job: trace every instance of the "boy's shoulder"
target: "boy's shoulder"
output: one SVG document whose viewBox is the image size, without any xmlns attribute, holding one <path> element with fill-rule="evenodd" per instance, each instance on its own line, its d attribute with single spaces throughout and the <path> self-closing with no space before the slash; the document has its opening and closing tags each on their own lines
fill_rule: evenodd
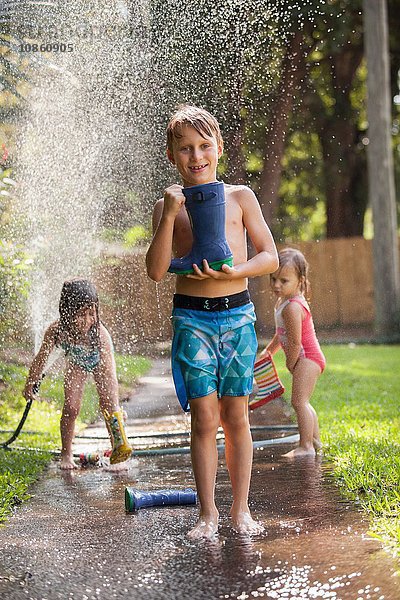
<svg viewBox="0 0 400 600">
<path fill-rule="evenodd" d="M 234 184 L 224 183 L 226 193 L 247 194 L 249 194 L 254 195 L 253 191 L 247 186 L 243 184 Z"/>
<path fill-rule="evenodd" d="M 257 203 L 257 199 L 253 191 L 247 186 L 243 184 L 230 184 L 224 182 L 224 187 L 226 196 L 230 199 L 238 202 L 248 200 L 255 200 Z M 157 200 L 154 205 L 153 210 L 153 215 L 161 214 L 163 209 L 164 201 L 163 197 Z"/>
<path fill-rule="evenodd" d="M 256 197 L 253 191 L 247 186 L 243 184 L 237 184 L 237 185 L 225 183 L 225 193 L 227 198 L 234 201 L 238 202 L 239 204 L 242 202 L 257 201 Z"/>
</svg>

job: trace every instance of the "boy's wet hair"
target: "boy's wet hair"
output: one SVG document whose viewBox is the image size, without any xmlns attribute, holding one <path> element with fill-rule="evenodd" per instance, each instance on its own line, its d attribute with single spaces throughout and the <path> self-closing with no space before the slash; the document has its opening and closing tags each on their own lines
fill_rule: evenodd
<svg viewBox="0 0 400 600">
<path fill-rule="evenodd" d="M 219 124 L 215 117 L 206 110 L 193 105 L 184 104 L 178 106 L 176 111 L 172 116 L 167 126 L 167 147 L 172 153 L 174 140 L 179 139 L 182 135 L 181 130 L 184 125 L 192 126 L 202 137 L 214 137 L 219 145 L 223 145 L 223 141 Z"/>
<path fill-rule="evenodd" d="M 301 282 L 301 291 L 307 299 L 310 289 L 309 279 L 308 281 L 309 266 L 307 261 L 302 253 L 298 250 L 294 248 L 284 248 L 278 252 L 279 264 L 279 269 L 285 266 L 292 266 L 295 270 L 296 274 Z"/>
<path fill-rule="evenodd" d="M 97 291 L 94 285 L 88 280 L 81 278 L 73 278 L 65 281 L 62 287 L 59 305 L 60 321 L 59 319 L 60 329 L 60 333 L 63 331 L 69 333 L 74 334 L 74 323 L 76 315 L 81 309 L 88 308 L 94 305 L 96 310 L 96 323 L 93 328 L 96 331 L 90 332 L 90 340 L 97 345 L 99 332 L 99 301 Z"/>
</svg>

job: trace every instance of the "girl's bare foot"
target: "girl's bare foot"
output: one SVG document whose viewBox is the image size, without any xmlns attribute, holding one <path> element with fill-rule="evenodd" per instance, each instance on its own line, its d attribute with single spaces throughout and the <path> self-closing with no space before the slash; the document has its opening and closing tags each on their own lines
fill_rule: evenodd
<svg viewBox="0 0 400 600">
<path fill-rule="evenodd" d="M 189 538 L 193 540 L 202 539 L 212 539 L 217 534 L 218 530 L 218 520 L 219 516 L 218 513 L 215 515 L 207 515 L 209 516 L 200 515 L 199 519 L 194 528 L 187 534 Z"/>
<path fill-rule="evenodd" d="M 256 535 L 261 533 L 265 531 L 264 526 L 260 523 L 254 520 L 249 512 L 239 512 L 237 515 L 231 514 L 233 524 L 233 528 L 241 535 Z"/>
<path fill-rule="evenodd" d="M 321 451 L 323 447 L 322 443 L 319 439 L 315 438 L 313 438 L 313 445 L 316 452 Z"/>
<path fill-rule="evenodd" d="M 72 457 L 66 456 L 65 457 L 61 457 L 60 468 L 62 470 L 71 470 L 78 469 L 78 467 L 74 461 Z"/>
<path fill-rule="evenodd" d="M 314 447 L 309 448 L 305 448 L 300 446 L 293 450 L 283 455 L 282 456 L 286 458 L 297 458 L 310 456 L 311 457 L 315 457 L 316 453 Z"/>
</svg>

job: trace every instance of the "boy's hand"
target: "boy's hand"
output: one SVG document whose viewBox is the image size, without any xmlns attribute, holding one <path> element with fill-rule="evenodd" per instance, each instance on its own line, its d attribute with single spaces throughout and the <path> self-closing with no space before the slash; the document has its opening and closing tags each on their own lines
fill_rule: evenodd
<svg viewBox="0 0 400 600">
<path fill-rule="evenodd" d="M 177 184 L 173 184 L 167 188 L 164 193 L 164 207 L 163 212 L 174 217 L 175 218 L 178 213 L 185 202 L 185 197 L 182 191 L 183 187 Z"/>
<path fill-rule="evenodd" d="M 240 276 L 238 272 L 235 268 L 230 267 L 229 265 L 223 264 L 220 271 L 216 271 L 209 267 L 207 260 L 203 259 L 203 271 L 195 264 L 193 264 L 194 273 L 186 275 L 186 277 L 198 280 L 202 280 L 211 278 L 218 280 L 224 280 L 228 281 L 236 278 Z"/>
</svg>

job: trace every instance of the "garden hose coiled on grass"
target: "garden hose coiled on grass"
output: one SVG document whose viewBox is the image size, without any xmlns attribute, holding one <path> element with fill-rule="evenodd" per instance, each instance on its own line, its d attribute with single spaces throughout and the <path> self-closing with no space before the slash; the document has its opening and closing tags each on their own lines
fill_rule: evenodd
<svg viewBox="0 0 400 600">
<path fill-rule="evenodd" d="M 48 358 L 44 369 L 42 374 L 40 378 L 32 387 L 33 396 L 36 396 L 38 393 L 42 382 L 48 371 L 51 367 L 58 359 L 62 354 L 63 356 L 63 351 L 61 347 L 57 347 L 53 349 Z M 11 436 L 4 442 L 0 444 L 0 448 L 7 449 L 7 447 L 15 441 L 20 433 L 23 426 L 27 418 L 33 402 L 33 397 L 27 401 L 23 414 L 19 423 L 17 427 Z"/>
<path fill-rule="evenodd" d="M 13 434 L 11 435 L 9 439 L 2 443 L 1 443 L 0 447 L 5 449 L 6 448 L 17 439 L 18 436 L 26 420 L 32 405 L 33 399 L 28 399 L 23 414 L 19 423 Z M 34 396 L 38 393 L 44 374 L 43 374 L 41 380 L 35 383 L 32 389 Z"/>
</svg>

